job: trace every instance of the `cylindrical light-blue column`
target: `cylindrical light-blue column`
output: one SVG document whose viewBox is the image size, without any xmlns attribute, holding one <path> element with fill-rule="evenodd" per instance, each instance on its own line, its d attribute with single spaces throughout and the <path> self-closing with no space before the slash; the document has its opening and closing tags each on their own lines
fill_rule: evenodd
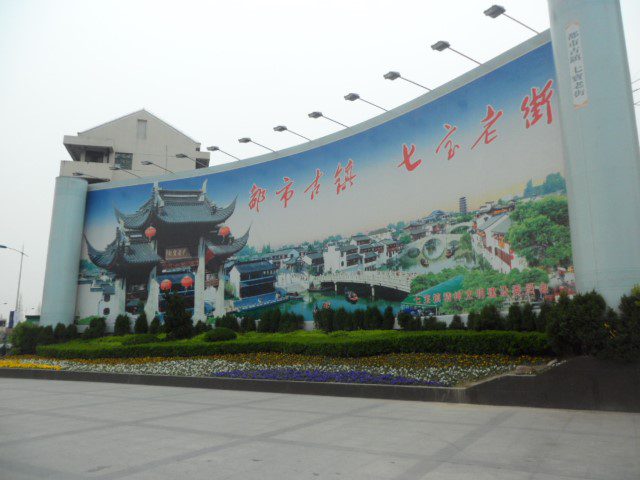
<svg viewBox="0 0 640 480">
<path fill-rule="evenodd" d="M 549 0 L 551 31 L 556 72 L 567 181 L 572 245 L 577 287 L 580 292 L 595 290 L 602 294 L 609 305 L 616 308 L 621 295 L 627 293 L 634 284 L 640 283 L 640 155 L 620 9 L 618 0 Z"/>
<path fill-rule="evenodd" d="M 87 189 L 88 185 L 86 180 L 70 177 L 58 177 L 56 181 L 44 284 L 42 307 L 40 324 L 55 326 L 58 322 L 67 325 L 73 323 L 76 308 L 77 286 L 82 240 Z"/>
</svg>

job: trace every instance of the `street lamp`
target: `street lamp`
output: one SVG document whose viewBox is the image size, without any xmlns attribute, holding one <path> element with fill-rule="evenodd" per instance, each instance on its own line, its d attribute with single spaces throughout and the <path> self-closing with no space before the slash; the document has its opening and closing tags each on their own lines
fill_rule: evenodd
<svg viewBox="0 0 640 480">
<path fill-rule="evenodd" d="M 138 178 L 142 178 L 142 177 L 128 170 L 120 168 L 122 167 L 115 165 L 114 166 L 110 166 L 109 169 L 113 171 L 122 171 L 127 173 Z"/>
<path fill-rule="evenodd" d="M 17 317 L 20 293 L 21 277 L 24 257 L 29 255 L 24 254 L 24 247 L 23 245 L 22 250 L 18 250 L 8 246 L 0 244 L 0 249 L 4 249 L 11 250 L 20 254 L 21 255 L 18 280 L 16 299 L 14 313 L 14 324 L 17 323 Z"/>
<path fill-rule="evenodd" d="M 414 81 L 410 80 L 405 77 L 402 76 L 399 72 L 395 71 L 390 71 L 382 76 L 384 77 L 384 78 L 391 81 L 395 80 L 399 78 L 407 82 L 411 83 L 428 91 L 429 91 L 433 90 L 429 88 Z"/>
<path fill-rule="evenodd" d="M 350 128 L 348 126 L 338 121 L 324 115 L 323 116 L 323 112 L 315 111 L 308 114 L 309 117 L 314 119 L 322 117 L 332 122 L 342 126 L 346 128 Z"/>
<path fill-rule="evenodd" d="M 355 93 L 350 93 L 344 96 L 344 100 L 351 101 L 360 100 L 366 103 L 384 111 L 388 111 L 387 109 L 365 99 L 361 98 L 359 94 Z"/>
<path fill-rule="evenodd" d="M 176 173 L 162 166 L 151 161 L 143 160 L 145 161 L 141 161 L 141 164 L 146 166 L 151 165 L 153 165 L 157 167 L 170 173 Z"/>
<path fill-rule="evenodd" d="M 245 137 L 238 139 L 239 144 L 240 143 L 251 143 L 255 144 L 272 152 L 274 152 L 276 151 L 272 149 L 259 143 L 254 141 L 249 137 Z"/>
<path fill-rule="evenodd" d="M 210 146 L 206 148 L 208 149 L 207 150 L 211 152 L 219 151 L 224 154 L 236 160 L 240 160 L 241 159 L 227 152 L 222 150 L 217 146 Z"/>
<path fill-rule="evenodd" d="M 273 128 L 274 131 L 279 132 L 287 131 L 291 133 L 308 141 L 311 141 L 311 139 L 303 135 L 289 129 L 285 126 L 284 125 L 280 125 Z"/>
<path fill-rule="evenodd" d="M 505 13 L 506 12 L 505 8 L 499 5 L 494 5 L 489 8 L 483 12 L 487 16 L 494 19 L 502 15 L 508 18 L 524 27 L 528 29 L 536 34 L 540 33 L 539 32 L 520 21 L 512 17 Z"/>
<path fill-rule="evenodd" d="M 183 153 L 179 153 L 174 156 L 177 158 L 188 158 L 196 163 L 196 167 L 199 165 L 203 167 L 208 167 L 208 165 L 200 160 L 192 157 Z"/>
<path fill-rule="evenodd" d="M 477 64 L 477 65 L 481 65 L 481 63 L 474 59 L 456 50 L 451 47 L 449 42 L 445 41 L 439 41 L 432 45 L 431 44 L 431 48 L 436 51 L 443 51 L 448 49 L 469 60 Z"/>
</svg>

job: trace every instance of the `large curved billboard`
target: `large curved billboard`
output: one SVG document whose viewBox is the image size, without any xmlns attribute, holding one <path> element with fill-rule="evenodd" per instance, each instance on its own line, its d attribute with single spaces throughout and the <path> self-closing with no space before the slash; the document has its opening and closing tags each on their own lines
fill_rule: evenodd
<svg viewBox="0 0 640 480">
<path fill-rule="evenodd" d="M 515 301 L 539 301 L 574 287 L 560 130 L 557 115 L 552 47 L 539 38 L 516 51 L 495 60 L 497 67 L 468 76 L 363 126 L 341 134 L 335 141 L 317 141 L 293 154 L 226 166 L 219 171 L 203 170 L 182 179 L 171 176 L 124 186 L 93 186 L 88 193 L 77 314 L 82 316 L 146 311 L 150 316 L 163 311 L 162 291 L 174 291 L 184 295 L 196 319 L 211 318 L 230 311 L 244 313 L 274 307 L 292 310 L 311 320 L 317 308 L 359 308 L 371 305 L 448 314 L 478 309 L 490 302 L 503 306 Z"/>
</svg>

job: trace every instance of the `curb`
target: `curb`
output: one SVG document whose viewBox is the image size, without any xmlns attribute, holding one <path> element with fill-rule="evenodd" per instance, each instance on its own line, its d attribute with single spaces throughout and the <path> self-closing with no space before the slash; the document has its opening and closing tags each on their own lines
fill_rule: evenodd
<svg viewBox="0 0 640 480">
<path fill-rule="evenodd" d="M 368 398 L 397 400 L 459 403 L 469 403 L 467 388 L 417 386 L 332 383 L 274 380 L 235 379 L 229 378 L 149 375 L 117 373 L 83 372 L 59 370 L 23 369 L 0 368 L 0 378 L 12 378 L 113 383 L 177 387 L 218 389 L 225 390 L 257 391 L 261 392 L 295 394 Z"/>
</svg>

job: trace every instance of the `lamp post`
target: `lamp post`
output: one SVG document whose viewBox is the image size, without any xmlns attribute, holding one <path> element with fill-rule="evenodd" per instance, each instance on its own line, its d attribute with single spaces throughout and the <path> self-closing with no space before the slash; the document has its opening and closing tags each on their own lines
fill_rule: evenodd
<svg viewBox="0 0 640 480">
<path fill-rule="evenodd" d="M 148 161 L 144 160 L 146 161 L 141 161 L 141 164 L 144 165 L 148 166 L 149 165 L 153 165 L 161 169 L 170 173 L 176 173 L 162 166 L 151 161 Z"/>
<path fill-rule="evenodd" d="M 195 162 L 197 168 L 198 164 L 199 165 L 203 167 L 208 167 L 208 165 L 200 160 L 192 157 L 183 153 L 179 153 L 174 156 L 177 158 L 187 158 Z"/>
<path fill-rule="evenodd" d="M 502 15 L 508 18 L 538 35 L 539 32 L 529 26 L 505 13 L 506 12 L 505 8 L 499 5 L 493 5 L 482 13 L 484 13 L 487 16 L 494 19 Z"/>
<path fill-rule="evenodd" d="M 254 141 L 249 137 L 245 137 L 238 139 L 239 144 L 240 143 L 252 143 L 268 150 L 272 152 L 274 152 L 276 151 L 272 149 L 259 143 Z"/>
<path fill-rule="evenodd" d="M 439 41 L 432 45 L 431 44 L 431 48 L 436 51 L 443 51 L 448 49 L 469 60 L 477 64 L 477 65 L 481 65 L 481 63 L 474 59 L 456 50 L 451 47 L 449 42 L 445 41 Z"/>
<path fill-rule="evenodd" d="M 355 93 L 350 93 L 346 95 L 345 94 L 344 99 L 352 102 L 356 100 L 359 100 L 375 107 L 384 111 L 388 111 L 387 109 L 367 100 L 362 98 L 359 94 Z"/>
<path fill-rule="evenodd" d="M 428 91 L 429 91 L 433 90 L 423 85 L 411 80 L 404 77 L 398 72 L 396 71 L 390 71 L 382 76 L 384 77 L 382 78 L 393 81 L 399 78 L 407 82 L 415 85 Z"/>
<path fill-rule="evenodd" d="M 217 146 L 210 146 L 206 148 L 208 151 L 213 152 L 218 151 L 236 160 L 240 160 L 241 159 L 237 157 L 225 151 L 224 151 Z"/>
<path fill-rule="evenodd" d="M 274 131 L 279 132 L 287 131 L 291 133 L 308 141 L 311 141 L 311 139 L 303 135 L 289 129 L 285 126 L 284 125 L 280 125 L 273 128 Z"/>
<path fill-rule="evenodd" d="M 120 167 L 115 165 L 108 168 L 113 171 L 122 171 L 127 173 L 133 176 L 138 178 L 142 178 L 142 177 L 128 170 L 124 169 L 123 169 Z"/>
<path fill-rule="evenodd" d="M 17 317 L 19 302 L 20 291 L 21 277 L 24 257 L 29 255 L 24 254 L 24 246 L 22 246 L 22 250 L 18 250 L 8 246 L 0 244 L 0 249 L 4 249 L 11 250 L 20 254 L 21 256 L 20 260 L 19 273 L 17 287 L 16 299 L 14 313 L 14 324 L 17 323 Z"/>
<path fill-rule="evenodd" d="M 348 126 L 338 121 L 324 115 L 323 116 L 323 112 L 315 111 L 308 114 L 309 117 L 314 119 L 322 117 L 345 128 L 349 128 Z"/>
</svg>

